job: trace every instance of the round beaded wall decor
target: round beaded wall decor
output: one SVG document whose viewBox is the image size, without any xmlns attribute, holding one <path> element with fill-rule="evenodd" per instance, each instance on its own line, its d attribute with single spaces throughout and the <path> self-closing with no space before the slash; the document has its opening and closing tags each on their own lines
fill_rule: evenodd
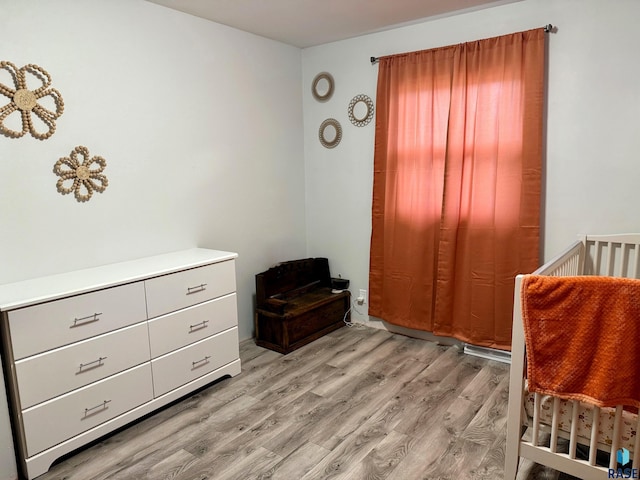
<svg viewBox="0 0 640 480">
<path fill-rule="evenodd" d="M 352 124 L 359 127 L 366 126 L 372 120 L 374 111 L 374 106 L 373 102 L 369 96 L 363 94 L 359 94 L 354 97 L 349 104 L 348 111 L 349 118 Z"/>
<path fill-rule="evenodd" d="M 55 164 L 53 169 L 55 174 L 60 177 L 56 185 L 58 191 L 62 194 L 68 194 L 73 192 L 77 201 L 82 202 L 88 201 L 92 196 L 94 191 L 101 193 L 108 187 L 108 179 L 102 173 L 106 167 L 106 160 L 99 156 L 90 157 L 88 149 L 83 146 L 78 146 L 70 153 L 69 157 L 62 157 Z"/>
<path fill-rule="evenodd" d="M 334 90 L 334 80 L 331 74 L 327 72 L 320 72 L 314 79 L 312 83 L 312 94 L 317 101 L 321 102 L 325 102 L 329 100 L 333 94 Z"/>
<path fill-rule="evenodd" d="M 61 95 L 55 88 L 50 88 L 51 82 L 51 77 L 45 70 L 34 64 L 29 64 L 19 69 L 12 63 L 5 61 L 0 61 L 0 69 L 8 72 L 13 80 L 13 87 L 0 83 L 0 94 L 10 99 L 9 103 L 0 107 L 0 132 L 6 136 L 16 138 L 22 137 L 28 132 L 35 138 L 42 140 L 49 138 L 56 130 L 55 120 L 64 112 L 64 103 Z M 22 131 L 14 130 L 4 123 L 13 114 L 21 116 L 19 121 L 22 125 Z M 54 106 L 54 110 L 50 110 L 41 105 L 38 101 L 47 97 L 51 100 Z M 45 127 L 46 131 L 37 131 L 32 115 L 36 116 Z M 29 89 L 27 83 L 27 75 L 41 86 L 33 90 Z"/>
<path fill-rule="evenodd" d="M 342 134 L 342 129 L 340 123 L 336 119 L 330 118 L 323 121 L 319 129 L 319 139 L 321 144 L 326 148 L 333 148 L 339 144 L 341 140 Z"/>
</svg>

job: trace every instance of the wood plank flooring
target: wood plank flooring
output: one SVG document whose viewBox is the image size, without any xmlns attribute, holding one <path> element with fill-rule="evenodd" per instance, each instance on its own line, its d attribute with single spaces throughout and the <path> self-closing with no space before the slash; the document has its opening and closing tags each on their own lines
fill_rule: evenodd
<svg viewBox="0 0 640 480">
<path fill-rule="evenodd" d="M 242 374 L 215 384 L 148 417 L 57 463 L 39 480 L 139 479 L 174 480 L 309 480 L 332 479 L 368 480 L 503 479 L 508 383 L 508 365 L 462 354 L 460 350 L 359 325 L 338 330 L 286 356 L 256 346 L 250 341 L 241 344 Z M 524 461 L 519 474 L 519 480 L 570 478 Z"/>
</svg>

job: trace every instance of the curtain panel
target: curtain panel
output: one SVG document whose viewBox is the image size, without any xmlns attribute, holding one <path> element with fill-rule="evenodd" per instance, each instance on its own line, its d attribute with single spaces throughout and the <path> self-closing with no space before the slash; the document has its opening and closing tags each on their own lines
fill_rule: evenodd
<svg viewBox="0 0 640 480">
<path fill-rule="evenodd" d="M 369 287 L 369 314 L 399 326 L 428 331 L 478 345 L 504 349 L 510 349 L 514 279 L 516 274 L 532 272 L 539 264 L 539 251 L 545 51 L 545 34 L 543 28 L 452 46 L 380 58 L 377 97 Z"/>
</svg>

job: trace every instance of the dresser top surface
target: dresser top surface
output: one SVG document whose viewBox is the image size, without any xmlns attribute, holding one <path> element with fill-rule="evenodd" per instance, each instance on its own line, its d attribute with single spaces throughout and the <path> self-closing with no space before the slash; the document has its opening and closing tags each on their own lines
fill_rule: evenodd
<svg viewBox="0 0 640 480">
<path fill-rule="evenodd" d="M 193 268 L 230 260 L 237 258 L 238 253 L 199 248 L 193 248 L 124 262 L 116 263 L 70 272 L 41 277 L 8 284 L 0 285 L 0 311 L 5 311 L 102 289 L 112 287 Z"/>
</svg>

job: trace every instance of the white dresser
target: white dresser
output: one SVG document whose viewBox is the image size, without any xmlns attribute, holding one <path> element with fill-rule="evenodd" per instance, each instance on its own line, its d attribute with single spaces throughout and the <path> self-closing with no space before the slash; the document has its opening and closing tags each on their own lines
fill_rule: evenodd
<svg viewBox="0 0 640 480">
<path fill-rule="evenodd" d="M 234 376 L 240 373 L 235 270 L 235 253 L 203 249 L 193 249 L 0 286 L 0 308 L 4 367 L 7 374 L 7 389 L 14 421 L 16 450 L 25 476 L 31 479 L 46 472 L 55 459 L 211 382 L 227 375 Z"/>
</svg>

